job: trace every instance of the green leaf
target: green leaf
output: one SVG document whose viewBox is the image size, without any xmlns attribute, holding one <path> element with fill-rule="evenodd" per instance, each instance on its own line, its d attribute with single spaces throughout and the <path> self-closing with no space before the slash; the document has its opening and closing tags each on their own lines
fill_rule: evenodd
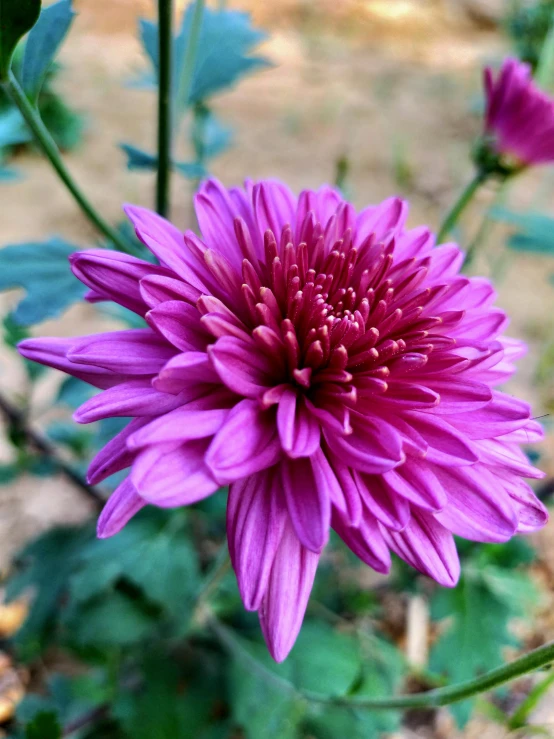
<svg viewBox="0 0 554 739">
<path fill-rule="evenodd" d="M 0 290 L 22 286 L 28 294 L 18 305 L 13 314 L 14 322 L 24 326 L 39 323 L 47 319 L 59 316 L 67 307 L 83 298 L 86 288 L 71 273 L 68 263 L 68 258 L 77 248 L 58 238 L 53 238 L 46 242 L 40 243 L 28 243 L 7 246 L 0 251 Z"/>
<path fill-rule="evenodd" d="M 0 147 L 8 147 L 18 145 L 29 142 L 32 138 L 32 135 L 19 111 L 15 108 L 10 108 L 0 114 Z"/>
<path fill-rule="evenodd" d="M 492 219 L 516 226 L 518 230 L 508 238 L 507 245 L 516 251 L 531 252 L 554 256 L 554 219 L 538 213 L 518 213 L 505 208 L 494 208 L 491 214 Z"/>
<path fill-rule="evenodd" d="M 6 80 L 9 72 L 14 51 L 19 41 L 35 24 L 39 18 L 41 7 L 41 0 L 0 0 L 0 81 Z"/>
<path fill-rule="evenodd" d="M 155 171 L 157 168 L 157 157 L 146 152 L 130 144 L 122 143 L 118 146 L 125 154 L 127 157 L 127 169 L 132 170 Z"/>
<path fill-rule="evenodd" d="M 82 553 L 80 566 L 71 581 L 71 595 L 76 602 L 83 602 L 104 592 L 115 585 L 122 578 L 132 583 L 143 591 L 148 600 L 156 604 L 180 622 L 185 619 L 191 600 L 199 585 L 199 574 L 197 556 L 182 527 L 176 528 L 181 512 L 167 513 L 149 509 L 133 520 L 117 535 L 107 540 L 94 540 Z"/>
<path fill-rule="evenodd" d="M 71 640 L 81 645 L 105 648 L 112 646 L 128 646 L 141 641 L 149 634 L 155 624 L 155 620 L 153 615 L 145 611 L 141 603 L 118 591 L 112 591 L 87 603 L 84 607 L 73 610 L 66 623 Z"/>
<path fill-rule="evenodd" d="M 20 179 L 20 175 L 19 171 L 13 168 L 0 166 L 0 183 L 8 183 L 17 181 Z"/>
<path fill-rule="evenodd" d="M 296 686 L 304 690 L 326 694 L 345 695 L 360 675 L 361 667 L 361 659 L 360 646 L 356 639 L 334 629 L 322 622 L 306 621 L 303 625 L 290 657 L 293 673 L 293 681 Z"/>
<path fill-rule="evenodd" d="M 130 170 L 147 171 L 156 171 L 158 164 L 157 157 L 141 150 L 129 144 L 121 143 L 120 147 L 127 157 L 127 167 Z M 177 162 L 173 164 L 175 170 L 184 176 L 189 179 L 196 179 L 206 176 L 206 171 L 202 165 L 195 163 L 181 163 Z"/>
<path fill-rule="evenodd" d="M 536 600 L 536 591 L 525 574 L 489 565 L 474 567 L 468 564 L 458 586 L 454 589 L 441 589 L 436 591 L 431 602 L 432 616 L 436 619 L 448 619 L 450 623 L 433 647 L 429 666 L 434 671 L 448 677 L 449 682 L 459 682 L 470 679 L 502 663 L 504 647 L 517 645 L 518 641 L 510 631 L 510 623 L 514 618 L 524 616 Z M 470 717 L 474 701 L 470 700 L 453 705 L 451 709 L 460 726 L 464 725 Z"/>
<path fill-rule="evenodd" d="M 306 703 L 285 690 L 277 683 L 273 683 L 257 674 L 249 664 L 239 658 L 232 658 L 228 673 L 228 689 L 233 719 L 244 729 L 247 739 L 255 739 L 266 736 L 274 736 L 280 739 L 296 739 L 298 727 L 306 711 Z M 265 645 L 248 642 L 236 636 L 245 651 L 267 670 L 291 682 L 293 669 L 292 664 L 288 660 L 279 665 L 275 664 L 268 655 Z"/>
<path fill-rule="evenodd" d="M 55 713 L 50 711 L 46 711 L 38 714 L 26 727 L 25 735 L 26 739 L 61 739 L 62 735 L 62 730 Z"/>
<path fill-rule="evenodd" d="M 34 594 L 29 614 L 22 627 L 14 638 L 15 643 L 24 650 L 24 657 L 31 657 L 39 653 L 46 644 L 58 611 L 62 606 L 62 596 L 67 588 L 69 577 L 75 566 L 75 557 L 92 535 L 92 530 L 88 526 L 81 528 L 57 528 L 50 530 L 33 541 L 18 554 L 14 573 L 7 583 L 6 595 L 8 600 L 12 600 L 25 593 L 29 592 Z"/>
<path fill-rule="evenodd" d="M 214 10 L 204 8 L 198 48 L 192 83 L 187 101 L 178 101 L 180 107 L 186 107 L 206 99 L 217 93 L 234 85 L 244 76 L 257 70 L 271 66 L 269 60 L 263 57 L 251 55 L 251 50 L 267 38 L 266 34 L 251 25 L 250 17 L 247 13 L 231 10 Z M 194 8 L 194 4 L 190 4 L 185 13 L 180 31 L 174 42 L 176 75 L 175 73 L 174 94 L 180 89 L 180 79 L 183 71 Z M 140 20 L 140 34 L 144 49 L 152 64 L 155 73 L 152 85 L 158 73 L 158 29 L 156 24 L 150 21 Z"/>
<path fill-rule="evenodd" d="M 36 101 L 49 69 L 63 40 L 71 26 L 75 13 L 72 8 L 72 0 L 59 0 L 59 1 L 43 9 L 37 22 L 31 31 L 27 39 L 20 74 L 20 81 L 25 92 L 32 101 Z"/>
<path fill-rule="evenodd" d="M 156 654 L 152 649 L 140 666 L 144 685 L 137 691 L 120 696 L 111 711 L 125 729 L 126 735 L 135 739 L 178 739 L 185 737 L 201 739 L 221 710 L 222 695 L 225 687 L 222 681 L 223 669 L 221 657 L 204 651 L 191 663 L 190 657 L 185 665 L 162 654 Z M 227 738 L 231 736 L 229 732 L 221 736 Z"/>
</svg>

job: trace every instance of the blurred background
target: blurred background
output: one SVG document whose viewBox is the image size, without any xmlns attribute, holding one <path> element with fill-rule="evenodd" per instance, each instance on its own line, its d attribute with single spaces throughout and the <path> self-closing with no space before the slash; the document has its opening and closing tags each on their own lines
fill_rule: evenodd
<svg viewBox="0 0 554 739">
<path fill-rule="evenodd" d="M 526 53 L 530 60 L 545 38 L 550 21 L 533 36 L 522 13 L 533 4 L 496 0 L 275 0 L 268 4 L 253 0 L 231 0 L 224 7 L 250 11 L 253 24 L 269 35 L 257 50 L 272 63 L 210 101 L 210 108 L 232 133 L 232 145 L 209 164 L 210 171 L 229 186 L 245 178 L 280 177 L 296 191 L 338 181 L 358 208 L 398 193 L 411 201 L 409 225 L 428 224 L 434 229 L 471 174 L 470 148 L 482 125 L 481 67 L 496 64 L 508 53 Z M 49 102 L 52 125 L 57 126 L 69 167 L 100 211 L 112 222 L 121 221 L 121 202 L 153 205 L 154 174 L 128 170 L 121 142 L 151 151 L 155 145 L 155 96 L 133 84 L 148 67 L 137 34 L 138 17 L 152 17 L 153 3 L 148 0 L 74 0 L 78 15 L 59 57 L 59 66 L 49 83 L 55 102 Z M 554 167 L 525 172 L 499 194 L 491 185 L 463 219 L 457 237 L 466 247 L 477 235 L 481 240 L 472 271 L 495 279 L 500 305 L 512 317 L 508 334 L 525 340 L 530 348 L 508 390 L 531 403 L 536 417 L 543 416 L 548 438 L 539 451 L 538 465 L 548 473 L 540 492 L 546 501 L 554 489 L 554 423 L 548 414 L 554 413 L 554 229 Z M 20 178 L 0 186 L 0 224 L 3 244 L 33 242 L 54 234 L 85 248 L 97 239 L 43 159 L 24 142 L 4 140 L 0 115 L 0 152 L 4 143 L 5 166 L 17 168 Z M 0 572 L 9 575 L 14 554 L 29 540 L 56 524 L 77 524 L 94 514 L 90 502 L 60 475 L 46 476 L 24 473 L 6 481 L 0 490 Z M 379 577 L 358 569 L 353 580 L 361 592 L 377 592 L 379 626 L 391 642 L 425 673 L 429 651 L 440 632 L 421 593 L 387 591 Z M 531 542 L 537 554 L 515 568 L 536 590 L 533 608 L 510 619 L 509 628 L 518 646 L 500 648 L 504 657 L 554 638 L 554 527 L 554 522 Z M 448 709 L 409 716 L 387 736 L 407 738 L 532 736 L 526 729 L 505 728 L 491 709 L 474 715 L 463 729 L 457 728 Z M 54 321 L 45 321 L 32 329 L 35 334 L 76 335 L 115 328 L 119 320 L 80 302 Z M 69 409 L 50 406 L 63 378 L 52 371 L 33 384 L 30 406 L 34 427 L 45 430 L 69 417 Z M 26 670 L 0 651 L 0 727 L 31 683 Z M 17 354 L 4 346 L 0 355 L 0 384 L 9 398 L 28 397 L 29 376 Z M 195 227 L 191 207 L 192 182 L 174 176 L 172 220 L 181 227 Z M 532 710 L 532 722 L 554 737 L 554 693 L 552 687 Z M 25 604 L 0 605 L 0 638 L 9 638 L 26 614 Z M 528 678 L 498 698 L 498 706 L 508 712 L 531 690 Z M 8 316 L 22 294 L 13 290 L 0 295 L 1 318 Z M 14 462 L 14 447 L 5 435 L 0 448 L 0 472 Z M 190 140 L 183 136 L 178 145 L 182 159 L 190 158 Z M 519 600 L 520 592 L 511 585 L 510 598 Z M 554 3 L 543 4 L 551 19 Z M 253 736 L 239 731 L 221 736 Z"/>
</svg>

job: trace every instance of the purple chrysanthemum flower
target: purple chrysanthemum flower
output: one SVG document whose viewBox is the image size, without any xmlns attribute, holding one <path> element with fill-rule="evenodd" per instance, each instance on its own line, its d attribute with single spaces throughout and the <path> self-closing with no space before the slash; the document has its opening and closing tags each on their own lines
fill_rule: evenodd
<svg viewBox="0 0 554 739">
<path fill-rule="evenodd" d="M 391 550 L 442 585 L 455 586 L 460 572 L 453 534 L 481 542 L 505 542 L 516 533 L 542 528 L 548 513 L 522 478 L 541 476 L 519 447 L 543 437 L 526 404 L 493 388 L 513 374 L 512 360 L 524 352 L 523 344 L 500 335 L 508 322 L 487 279 L 460 276 L 463 254 L 454 243 L 436 247 L 427 228 L 405 229 L 407 204 L 396 197 L 357 212 L 329 186 L 296 197 L 281 182 L 267 181 L 229 190 L 210 179 L 196 196 L 196 210 L 203 238 L 179 230 L 152 212 L 133 206 L 126 209 L 141 241 L 158 257 L 160 267 L 113 251 L 93 250 L 73 255 L 72 270 L 92 291 L 88 299 L 114 301 L 145 317 L 148 327 L 69 339 L 28 339 L 20 345 L 21 354 L 82 379 L 104 390 L 76 410 L 76 421 L 86 423 L 113 416 L 135 417 L 93 460 L 88 475 L 93 484 L 126 467 L 131 471 L 104 508 L 98 527 L 101 538 L 115 533 L 147 503 L 168 508 L 193 503 L 229 484 L 227 525 L 229 548 L 245 608 L 257 611 L 272 656 L 280 662 L 289 653 L 301 626 L 318 561 L 332 527 L 357 556 L 381 574 L 389 571 Z"/>
<path fill-rule="evenodd" d="M 530 66 L 516 59 L 508 58 L 504 63 L 495 81 L 490 67 L 486 69 L 484 75 L 486 103 L 485 133 L 492 138 L 493 147 L 496 153 L 514 158 L 520 164 L 527 165 L 540 164 L 554 161 L 554 99 L 539 89 L 533 81 Z"/>
</svg>

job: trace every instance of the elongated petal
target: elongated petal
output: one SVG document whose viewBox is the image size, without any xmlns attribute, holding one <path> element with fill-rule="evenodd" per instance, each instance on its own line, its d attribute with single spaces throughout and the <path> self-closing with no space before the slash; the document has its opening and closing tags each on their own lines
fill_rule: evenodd
<svg viewBox="0 0 554 739">
<path fill-rule="evenodd" d="M 215 492 L 220 486 L 214 479 L 204 461 L 208 441 L 191 441 L 181 445 L 170 444 L 148 447 L 138 455 L 133 464 L 130 478 L 143 499 L 160 507 L 174 507 L 188 505 L 203 499 Z"/>
<path fill-rule="evenodd" d="M 282 499 L 280 473 L 279 468 L 272 468 L 245 478 L 230 485 L 227 509 L 227 531 L 230 555 L 237 578 L 239 589 L 246 610 L 258 610 L 266 591 L 271 570 L 287 518 L 286 507 Z"/>
<path fill-rule="evenodd" d="M 291 523 L 286 521 L 281 539 L 272 567 L 266 592 L 259 610 L 260 624 L 269 650 L 275 661 L 282 662 L 287 656 L 293 646 L 301 627 L 319 560 L 319 555 L 302 546 L 295 533 Z"/>
<path fill-rule="evenodd" d="M 261 396 L 265 390 L 271 386 L 271 366 L 268 360 L 258 351 L 253 343 L 247 343 L 235 337 L 230 336 L 219 339 L 214 346 L 210 347 L 209 353 L 214 367 L 221 379 L 231 390 L 244 397 L 251 398 L 256 398 Z"/>
<path fill-rule="evenodd" d="M 67 358 L 67 354 L 82 337 L 76 339 L 47 337 L 27 339 L 18 344 L 18 351 L 23 357 L 36 362 L 62 371 L 72 376 L 82 380 L 98 388 L 105 389 L 115 386 L 127 379 L 126 375 L 117 374 L 98 366 L 92 365 L 78 364 Z"/>
<path fill-rule="evenodd" d="M 207 453 L 206 462 L 216 479 L 222 484 L 234 481 L 265 469 L 275 464 L 280 458 L 282 454 L 275 425 L 274 416 L 271 411 L 263 411 L 255 401 L 243 400 L 232 409 L 223 425 L 215 436 Z"/>
<path fill-rule="evenodd" d="M 129 449 L 127 445 L 128 438 L 151 420 L 147 417 L 132 420 L 129 424 L 103 447 L 95 456 L 92 460 L 89 466 L 87 477 L 88 482 L 93 485 L 97 484 L 109 476 L 130 466 L 136 455 L 134 451 Z"/>
<path fill-rule="evenodd" d="M 114 301 L 140 315 L 144 315 L 147 309 L 140 290 L 140 280 L 148 276 L 167 274 L 165 269 L 131 256 L 107 249 L 95 249 L 82 252 L 78 252 L 70 256 L 71 268 L 75 276 L 95 292 L 97 296 Z"/>
<path fill-rule="evenodd" d="M 382 533 L 392 550 L 414 568 L 434 579 L 441 585 L 445 587 L 453 587 L 457 584 L 460 573 L 460 566 L 453 535 L 431 515 L 422 512 L 413 515 L 410 522 L 404 531 L 398 533 L 387 530 L 381 525 Z"/>
<path fill-rule="evenodd" d="M 331 513 L 331 502 L 327 491 L 323 486 L 319 485 L 312 469 L 312 465 L 309 459 L 299 459 L 297 460 L 284 460 L 282 464 L 283 476 L 283 487 L 288 511 L 297 536 L 302 544 L 307 548 L 318 553 L 324 547 L 328 539 Z"/>
<path fill-rule="evenodd" d="M 69 351 L 67 356 L 70 361 L 82 364 L 92 364 L 119 374 L 136 375 L 151 375 L 159 372 L 166 363 L 176 354 L 176 349 L 163 338 L 150 329 L 131 329 L 122 331 L 116 331 L 94 335 L 77 342 Z"/>
<path fill-rule="evenodd" d="M 334 512 L 332 526 L 336 532 L 357 557 L 374 570 L 385 575 L 390 571 L 391 561 L 389 548 L 383 537 L 377 521 L 367 510 L 358 526 L 349 526 L 341 516 Z"/>
<path fill-rule="evenodd" d="M 302 397 L 298 397 L 296 392 L 291 389 L 286 389 L 283 394 L 278 404 L 277 417 L 277 425 L 283 449 L 292 458 L 312 456 L 319 447 L 321 434 L 319 423 L 308 409 Z"/>
<path fill-rule="evenodd" d="M 102 512 L 99 518 L 97 526 L 97 534 L 99 538 L 108 538 L 118 533 L 126 524 L 129 520 L 145 506 L 145 502 L 138 494 L 130 479 L 126 478 L 111 495 Z"/>
<path fill-rule="evenodd" d="M 200 323 L 200 316 L 196 308 L 184 302 L 178 301 L 169 301 L 160 304 L 148 312 L 146 316 L 148 323 L 157 329 L 167 341 L 182 352 L 193 351 L 204 351 L 210 338 Z"/>
<path fill-rule="evenodd" d="M 149 381 L 143 380 L 131 380 L 109 389 L 95 396 L 80 406 L 74 413 L 74 419 L 79 423 L 89 423 L 110 417 L 145 416 L 152 416 L 167 412 L 181 404 L 180 396 L 174 396 L 159 392 L 152 387 Z"/>
<path fill-rule="evenodd" d="M 154 444 L 166 444 L 170 442 L 181 442 L 213 436 L 221 427 L 229 413 L 228 409 L 211 407 L 214 403 L 213 397 L 208 396 L 199 401 L 193 401 L 153 420 L 131 435 L 127 441 L 127 445 L 130 450 L 136 450 Z"/>
</svg>

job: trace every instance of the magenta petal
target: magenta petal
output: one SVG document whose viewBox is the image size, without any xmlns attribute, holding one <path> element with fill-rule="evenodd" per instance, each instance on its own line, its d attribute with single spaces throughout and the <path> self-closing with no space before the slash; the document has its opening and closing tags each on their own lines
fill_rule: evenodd
<svg viewBox="0 0 554 739">
<path fill-rule="evenodd" d="M 476 462 L 478 458 L 477 448 L 467 437 L 463 432 L 453 427 L 441 418 L 430 413 L 405 413 L 405 418 L 423 438 L 429 447 L 426 453 L 426 460 L 441 465 L 454 465 L 459 466 L 472 464 Z"/>
<path fill-rule="evenodd" d="M 376 519 L 367 511 L 358 526 L 349 526 L 343 518 L 334 511 L 332 527 L 353 553 L 366 564 L 377 572 L 386 574 L 390 571 L 391 561 L 389 548 L 384 539 Z"/>
<path fill-rule="evenodd" d="M 151 375 L 157 372 L 176 354 L 176 350 L 160 336 L 150 329 L 132 329 L 98 334 L 79 340 L 67 354 L 68 360 L 78 363 L 96 365 L 116 373 L 132 375 Z"/>
<path fill-rule="evenodd" d="M 192 385 L 202 385 L 208 389 L 209 384 L 220 383 L 219 377 L 215 371 L 207 352 L 184 352 L 171 359 L 162 369 L 159 374 L 153 381 L 153 386 L 159 391 L 172 394 L 177 394 Z"/>
<path fill-rule="evenodd" d="M 166 274 L 167 270 L 152 264 L 128 255 L 106 249 L 95 249 L 82 252 L 78 252 L 70 256 L 71 268 L 76 277 L 95 292 L 96 299 L 111 300 L 143 316 L 147 309 L 141 293 L 139 284 L 141 279 L 149 276 Z"/>
<path fill-rule="evenodd" d="M 18 351 L 25 358 L 62 371 L 72 376 L 82 380 L 98 388 L 105 389 L 115 386 L 128 378 L 124 375 L 117 374 L 98 366 L 75 363 L 67 358 L 67 354 L 73 347 L 77 341 L 81 341 L 85 337 L 80 337 L 76 339 L 47 337 L 26 339 L 18 344 Z"/>
<path fill-rule="evenodd" d="M 282 464 L 283 474 L 283 486 L 287 508 L 297 536 L 302 544 L 311 551 L 320 552 L 328 541 L 331 512 L 330 498 L 323 485 L 319 485 L 312 469 L 312 465 L 309 459 L 299 459 L 297 460 L 284 460 Z"/>
<path fill-rule="evenodd" d="M 129 449 L 134 450 L 154 444 L 166 444 L 170 442 L 181 442 L 213 436 L 221 427 L 229 413 L 228 409 L 210 407 L 215 403 L 209 395 L 200 401 L 193 401 L 157 418 L 138 430 L 129 437 L 127 443 Z"/>
<path fill-rule="evenodd" d="M 271 411 L 263 411 L 255 401 L 243 400 L 234 407 L 221 428 L 215 436 L 207 452 L 206 461 L 214 476 L 223 485 L 267 468 L 278 462 L 281 456 L 281 450 L 275 426 L 274 416 Z"/>
<path fill-rule="evenodd" d="M 100 515 L 97 526 L 97 534 L 99 538 L 107 538 L 116 534 L 126 525 L 129 520 L 145 506 L 145 502 L 138 494 L 130 479 L 126 478 L 116 489 L 110 497 Z"/>
<path fill-rule="evenodd" d="M 266 592 L 259 610 L 260 623 L 269 651 L 276 662 L 282 662 L 287 656 L 293 646 L 301 627 L 320 556 L 302 546 L 295 533 L 291 523 L 287 521 L 272 567 Z"/>
<path fill-rule="evenodd" d="M 130 466 L 136 455 L 134 451 L 129 450 L 127 446 L 127 441 L 132 434 L 149 422 L 149 418 L 141 418 L 133 420 L 98 452 L 92 460 L 89 466 L 87 477 L 88 482 L 93 485 L 96 485 L 107 477 Z"/>
<path fill-rule="evenodd" d="M 548 511 L 541 501 L 537 497 L 531 488 L 522 479 L 517 479 L 508 481 L 503 480 L 504 487 L 507 491 L 516 510 L 518 519 L 518 533 L 531 533 L 542 529 L 548 521 L 549 517 Z"/>
<path fill-rule="evenodd" d="M 213 364 L 221 379 L 229 388 L 238 394 L 248 398 L 258 398 L 271 384 L 271 365 L 265 356 L 259 352 L 253 342 L 248 343 L 237 338 L 229 336 L 219 339 L 214 346 L 210 347 L 209 351 Z"/>
<path fill-rule="evenodd" d="M 79 423 L 89 423 L 113 416 L 117 417 L 138 416 L 151 416 L 168 412 L 182 403 L 179 397 L 161 393 L 153 388 L 148 380 L 131 380 L 109 389 L 95 396 L 80 406 L 75 412 L 73 417 Z"/>
<path fill-rule="evenodd" d="M 390 425 L 383 421 L 375 423 L 367 418 L 364 424 L 355 425 L 353 433 L 347 436 L 342 436 L 324 429 L 325 438 L 329 446 L 336 456 L 349 466 L 355 469 L 372 474 L 379 474 L 395 467 L 404 460 L 400 436 Z"/>
<path fill-rule="evenodd" d="M 250 476 L 230 485 L 227 509 L 227 526 L 229 549 L 239 588 L 244 605 L 247 610 L 258 610 L 267 588 L 268 581 L 275 555 L 281 539 L 287 516 L 281 493 L 280 474 L 276 467 Z"/>
<path fill-rule="evenodd" d="M 436 520 L 456 535 L 475 541 L 486 542 L 506 542 L 512 537 L 518 526 L 516 507 L 502 487 L 502 481 L 496 477 L 481 464 L 470 467 L 445 468 L 435 467 L 433 471 L 443 486 L 448 496 L 448 504 L 443 510 L 435 515 Z"/>
<path fill-rule="evenodd" d="M 409 522 L 411 514 L 409 503 L 406 499 L 394 493 L 379 475 L 367 475 L 354 470 L 353 476 L 364 505 L 374 517 L 388 528 L 399 531 L 403 530 Z"/>
<path fill-rule="evenodd" d="M 140 280 L 140 295 L 145 304 L 150 308 L 155 308 L 161 303 L 172 301 L 181 300 L 194 306 L 202 294 L 199 289 L 175 278 L 162 275 L 150 275 Z"/>
<path fill-rule="evenodd" d="M 157 329 L 171 344 L 182 352 L 193 351 L 201 351 L 205 350 L 209 338 L 200 321 L 200 316 L 196 308 L 184 302 L 178 301 L 171 301 L 160 304 L 146 314 L 146 318 L 149 324 Z"/>
<path fill-rule="evenodd" d="M 441 585 L 445 587 L 453 587 L 457 584 L 460 573 L 460 564 L 452 534 L 431 515 L 423 512 L 414 514 L 406 529 L 399 533 L 388 531 L 382 525 L 381 529 L 385 538 L 392 550 L 414 568 L 434 579 Z"/>
<path fill-rule="evenodd" d="M 134 461 L 131 473 L 131 479 L 141 497 L 147 501 L 160 507 L 174 507 L 188 505 L 203 499 L 215 492 L 219 486 L 212 476 L 204 461 L 207 443 L 204 439 L 200 441 L 191 441 L 182 445 L 169 444 L 150 447 L 141 452 Z"/>
<path fill-rule="evenodd" d="M 291 458 L 308 457 L 315 453 L 320 445 L 320 428 L 319 423 L 306 406 L 303 397 L 298 397 L 296 392 L 289 388 L 285 390 L 278 404 L 277 417 L 277 425 L 283 449 Z"/>
</svg>

